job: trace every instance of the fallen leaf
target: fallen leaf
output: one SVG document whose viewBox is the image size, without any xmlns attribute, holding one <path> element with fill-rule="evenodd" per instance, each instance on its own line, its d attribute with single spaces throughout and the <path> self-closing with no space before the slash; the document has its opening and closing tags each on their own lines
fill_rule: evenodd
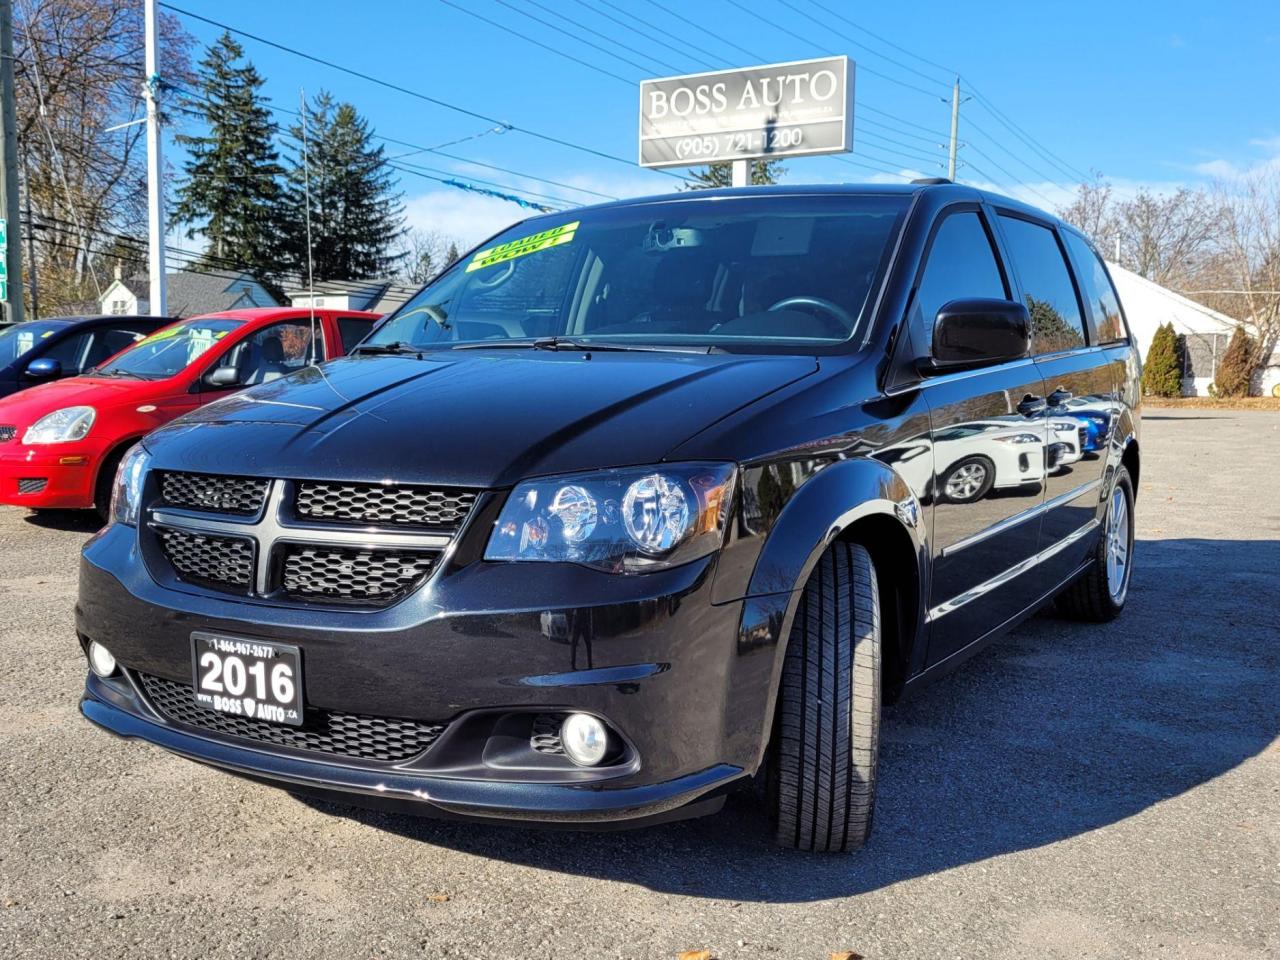
<svg viewBox="0 0 1280 960">
<path fill-rule="evenodd" d="M 447 902 L 452 898 L 447 894 L 438 893 L 427 896 L 427 901 L 433 903 L 442 903 Z"/>
<path fill-rule="evenodd" d="M 865 960 L 864 956 L 853 951 L 830 952 L 830 960 Z"/>
<path fill-rule="evenodd" d="M 687 950 L 678 954 L 677 960 L 714 960 L 713 954 L 708 950 Z"/>
</svg>

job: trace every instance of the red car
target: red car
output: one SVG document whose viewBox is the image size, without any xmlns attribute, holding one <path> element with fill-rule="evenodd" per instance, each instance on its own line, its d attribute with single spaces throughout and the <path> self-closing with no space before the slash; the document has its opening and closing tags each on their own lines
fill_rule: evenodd
<svg viewBox="0 0 1280 960">
<path fill-rule="evenodd" d="M 106 516 L 115 472 L 124 452 L 145 434 L 196 408 L 237 390 L 283 377 L 312 363 L 312 311 L 304 308 L 265 308 L 230 311 L 191 318 L 169 325 L 124 350 L 85 375 L 37 386 L 0 401 L 0 503 L 38 509 L 94 508 Z M 322 341 L 319 360 L 341 356 L 367 335 L 379 314 L 316 309 L 313 316 Z"/>
</svg>

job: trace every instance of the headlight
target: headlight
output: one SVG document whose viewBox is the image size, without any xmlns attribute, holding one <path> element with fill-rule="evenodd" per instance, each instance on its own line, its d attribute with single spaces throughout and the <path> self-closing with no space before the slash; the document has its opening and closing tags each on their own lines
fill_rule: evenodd
<svg viewBox="0 0 1280 960">
<path fill-rule="evenodd" d="M 1043 443 L 1045 438 L 1037 434 L 1027 433 L 1021 433 L 1013 435 L 993 438 L 1000 442 L 1018 444 Z"/>
<path fill-rule="evenodd" d="M 143 485 L 151 457 L 141 444 L 136 444 L 127 453 L 122 461 L 117 473 L 114 486 L 110 514 L 113 521 L 133 526 L 137 524 L 140 510 Z"/>
<path fill-rule="evenodd" d="M 485 552 L 485 560 L 569 562 L 617 573 L 637 573 L 678 565 L 704 556 L 721 547 L 732 501 L 736 470 L 733 464 L 692 463 L 616 470 L 523 482 L 512 491 L 498 519 Z"/>
<path fill-rule="evenodd" d="M 47 444 L 76 441 L 85 438 L 97 417 L 95 409 L 89 406 L 74 406 L 57 410 L 37 420 L 25 433 L 22 440 L 22 444 Z"/>
</svg>

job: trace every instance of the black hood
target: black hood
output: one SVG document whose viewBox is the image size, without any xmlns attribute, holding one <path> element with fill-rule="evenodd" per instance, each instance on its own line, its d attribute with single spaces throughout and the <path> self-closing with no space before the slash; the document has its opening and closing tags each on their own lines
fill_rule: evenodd
<svg viewBox="0 0 1280 960">
<path fill-rule="evenodd" d="M 729 414 L 818 369 L 814 357 L 708 355 L 665 351 L 596 353 L 495 350 L 427 352 L 422 357 L 358 356 L 339 360 L 210 404 L 153 434 L 147 442 L 161 468 L 288 478 L 419 481 L 484 488 L 506 487 L 525 477 L 661 461 L 675 446 Z"/>
</svg>

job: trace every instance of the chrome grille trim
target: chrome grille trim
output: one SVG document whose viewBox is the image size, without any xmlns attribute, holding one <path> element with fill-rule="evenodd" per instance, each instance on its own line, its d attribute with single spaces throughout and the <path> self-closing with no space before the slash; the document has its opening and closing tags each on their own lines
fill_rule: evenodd
<svg viewBox="0 0 1280 960">
<path fill-rule="evenodd" d="M 224 511 L 173 506 L 160 500 L 148 510 L 148 525 L 160 542 L 160 551 L 180 580 L 191 580 L 219 591 L 296 603 L 326 603 L 365 607 L 390 605 L 422 585 L 438 569 L 458 532 L 346 526 L 337 521 L 298 517 L 294 509 L 299 482 L 283 480 L 259 480 L 266 490 L 262 505 L 253 515 L 233 514 Z M 165 543 L 165 530 L 197 538 L 213 538 L 248 543 L 253 555 L 248 584 L 242 583 L 238 567 L 234 582 L 211 579 L 178 567 Z"/>
</svg>

